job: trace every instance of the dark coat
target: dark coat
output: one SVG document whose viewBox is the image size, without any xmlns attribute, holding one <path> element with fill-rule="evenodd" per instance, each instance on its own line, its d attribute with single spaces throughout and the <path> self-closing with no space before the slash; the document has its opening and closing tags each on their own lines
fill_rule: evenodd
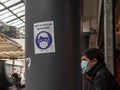
<svg viewBox="0 0 120 90">
<path fill-rule="evenodd" d="M 120 86 L 119 88 L 117 81 L 116 82 L 115 78 L 106 67 L 105 62 L 104 64 L 96 65 L 90 70 L 87 72 L 87 75 L 90 77 L 92 77 L 92 80 L 89 80 L 89 89 L 92 90 L 120 90 Z"/>
</svg>

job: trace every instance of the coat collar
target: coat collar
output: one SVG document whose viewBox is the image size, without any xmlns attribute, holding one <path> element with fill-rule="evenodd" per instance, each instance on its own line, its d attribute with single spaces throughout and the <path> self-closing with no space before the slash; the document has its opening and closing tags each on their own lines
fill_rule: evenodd
<svg viewBox="0 0 120 90">
<path fill-rule="evenodd" d="M 87 77 L 91 80 L 94 79 L 94 78 L 99 70 L 106 67 L 105 63 L 100 63 L 102 64 L 96 64 L 87 72 L 86 73 Z"/>
</svg>

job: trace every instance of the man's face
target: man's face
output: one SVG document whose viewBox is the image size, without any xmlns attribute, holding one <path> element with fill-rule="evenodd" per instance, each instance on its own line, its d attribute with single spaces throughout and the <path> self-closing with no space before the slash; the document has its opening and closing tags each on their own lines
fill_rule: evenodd
<svg viewBox="0 0 120 90">
<path fill-rule="evenodd" d="M 87 66 L 89 69 L 94 66 L 97 62 L 97 60 L 95 59 L 90 60 L 88 57 L 83 55 L 81 58 L 82 61 L 87 61 L 88 62 Z"/>
</svg>

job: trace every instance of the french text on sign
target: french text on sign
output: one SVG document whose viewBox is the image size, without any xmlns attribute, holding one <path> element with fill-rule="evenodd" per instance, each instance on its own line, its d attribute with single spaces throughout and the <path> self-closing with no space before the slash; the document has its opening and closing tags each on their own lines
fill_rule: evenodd
<svg viewBox="0 0 120 90">
<path fill-rule="evenodd" d="M 54 31 L 54 22 L 52 21 L 44 21 L 46 22 L 42 22 L 34 23 L 34 48 L 35 54 L 47 53 L 51 53 L 55 52 L 55 46 Z"/>
</svg>

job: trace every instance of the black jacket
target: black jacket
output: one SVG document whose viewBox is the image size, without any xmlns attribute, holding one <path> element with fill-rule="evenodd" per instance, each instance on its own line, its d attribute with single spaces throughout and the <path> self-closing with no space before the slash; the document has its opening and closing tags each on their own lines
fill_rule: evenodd
<svg viewBox="0 0 120 90">
<path fill-rule="evenodd" d="M 105 63 L 97 65 L 96 65 L 87 72 L 87 75 L 90 77 L 92 77 L 92 80 L 89 80 L 89 89 L 92 90 L 120 90 L 120 86 L 119 88 L 117 81 L 116 82 L 115 78 L 106 67 Z"/>
</svg>

